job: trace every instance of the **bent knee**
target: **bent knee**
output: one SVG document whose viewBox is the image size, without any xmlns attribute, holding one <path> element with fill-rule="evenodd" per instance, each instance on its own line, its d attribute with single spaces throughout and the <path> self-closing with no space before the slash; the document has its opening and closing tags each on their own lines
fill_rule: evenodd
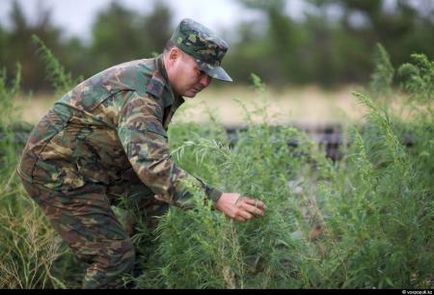
<svg viewBox="0 0 434 295">
<path fill-rule="evenodd" d="M 98 269 L 102 271 L 105 270 L 114 270 L 127 271 L 133 267 L 135 259 L 135 248 L 130 238 L 120 240 L 106 240 L 103 242 L 94 243 L 80 246 L 74 245 L 75 247 L 76 253 L 81 260 L 94 265 Z"/>
<path fill-rule="evenodd" d="M 126 270 L 132 268 L 134 264 L 135 258 L 135 249 L 132 241 L 129 238 L 124 240 L 116 240 L 111 242 L 107 250 L 106 255 L 107 262 L 109 262 L 110 267 L 121 268 Z"/>
</svg>

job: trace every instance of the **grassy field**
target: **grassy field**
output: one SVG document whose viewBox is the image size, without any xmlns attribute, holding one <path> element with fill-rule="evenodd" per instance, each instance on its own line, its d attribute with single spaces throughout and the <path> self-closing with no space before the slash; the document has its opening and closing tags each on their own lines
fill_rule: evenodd
<svg viewBox="0 0 434 295">
<path fill-rule="evenodd" d="M 410 63 L 399 68 L 401 88 L 407 93 L 404 97 L 390 87 L 392 70 L 376 76 L 379 87 L 375 92 L 350 95 L 352 87 L 330 92 L 312 87 L 264 92 L 264 85 L 258 80 L 254 81 L 255 88 L 238 88 L 234 86 L 210 90 L 191 101 L 179 112 L 169 133 L 171 155 L 176 164 L 216 188 L 258 198 L 267 204 L 266 216 L 246 223 L 233 222 L 211 208 L 211 204 L 203 202 L 205 196 L 188 183 L 184 183 L 191 191 L 195 210 L 183 210 L 174 207 L 162 218 L 156 231 L 151 233 L 143 227 L 131 238 L 138 252 L 137 259 L 138 272 L 133 276 L 125 273 L 124 282 L 139 288 L 264 288 L 303 288 L 434 289 L 433 249 L 434 215 L 433 191 L 434 111 L 433 104 L 434 62 L 421 55 L 413 55 Z M 27 197 L 15 171 L 22 145 L 17 144 L 14 128 L 22 120 L 36 122 L 54 100 L 40 95 L 29 100 L 17 99 L 19 83 L 9 89 L 0 76 L 0 241 L 0 288 L 79 288 L 84 269 L 60 240 L 35 203 Z M 289 126 L 275 128 L 274 123 L 325 124 L 336 121 L 349 124 L 344 130 L 351 144 L 343 146 L 345 156 L 337 163 L 326 158 L 323 151 L 301 131 Z M 246 123 L 255 126 L 237 134 L 237 143 L 230 144 L 224 129 L 225 125 L 237 125 Z M 409 134 L 413 139 L 411 147 L 403 144 L 403 138 Z M 13 105 L 20 105 L 22 113 L 13 111 Z M 124 212 L 113 207 L 120 219 Z M 243 107 L 231 100 L 236 97 Z M 214 112 L 220 120 L 212 120 Z M 288 145 L 289 140 L 299 144 Z"/>
</svg>

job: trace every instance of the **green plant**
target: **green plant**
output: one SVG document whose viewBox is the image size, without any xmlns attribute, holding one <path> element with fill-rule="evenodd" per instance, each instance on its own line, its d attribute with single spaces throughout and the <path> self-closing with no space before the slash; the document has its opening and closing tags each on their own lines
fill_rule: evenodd
<svg viewBox="0 0 434 295">
<path fill-rule="evenodd" d="M 428 103 L 428 106 L 432 113 L 432 105 L 428 102 L 432 102 L 434 91 L 434 61 L 430 61 L 424 54 L 412 54 L 411 57 L 413 63 L 405 63 L 399 67 L 398 74 L 401 79 L 401 85 L 403 89 L 410 93 L 412 98 L 419 101 L 423 103 Z"/>
<path fill-rule="evenodd" d="M 432 262 L 434 258 L 431 250 L 433 225 L 432 181 L 427 179 L 432 171 L 432 164 L 421 156 L 432 144 L 432 129 L 426 122 L 432 122 L 432 113 L 426 112 L 426 108 L 412 109 L 419 114 L 405 121 L 390 114 L 386 106 L 379 106 L 367 96 L 360 93 L 354 94 L 367 109 L 365 127 L 360 131 L 354 128 L 352 134 L 352 144 L 345 161 L 341 163 L 333 180 L 319 185 L 318 193 L 324 201 L 322 209 L 329 236 L 318 244 L 319 250 L 326 248 L 327 252 L 312 269 L 312 273 L 317 273 L 315 286 L 327 288 L 331 287 L 348 288 L 405 288 L 409 286 L 420 288 L 432 288 Z M 429 87 L 421 87 L 420 81 L 409 76 L 409 80 L 404 82 L 405 88 L 412 91 L 411 98 L 424 103 Z M 403 125 L 410 127 L 416 139 L 412 147 L 407 148 L 401 139 L 403 135 Z"/>
<path fill-rule="evenodd" d="M 37 205 L 28 198 L 16 175 L 15 171 L 19 155 L 19 145 L 17 144 L 13 128 L 16 123 L 17 113 L 12 102 L 19 92 L 20 72 L 19 67 L 17 75 L 11 87 L 6 86 L 6 74 L 4 70 L 0 76 L 0 163 L 0 238 L 1 242 L 0 247 L 0 288 L 48 288 L 64 286 L 62 282 L 50 273 L 54 262 L 61 253 L 58 240 L 53 239 L 53 230 L 48 226 Z"/>
<path fill-rule="evenodd" d="M 51 51 L 38 36 L 34 35 L 33 34 L 32 39 L 35 44 L 39 46 L 39 50 L 38 51 L 41 57 L 45 64 L 46 68 L 46 76 L 54 88 L 57 95 L 62 94 L 69 90 L 81 80 L 83 79 L 80 77 L 76 80 L 74 80 L 69 72 L 68 74 L 62 65 Z"/>
<path fill-rule="evenodd" d="M 231 191 L 261 199 L 267 205 L 266 216 L 244 223 L 231 221 L 213 208 L 190 183 L 185 184 L 191 190 L 195 207 L 189 210 L 170 209 L 152 234 L 139 219 L 139 230 L 132 238 L 137 250 L 136 273 L 124 276 L 125 283 L 140 288 L 433 288 L 432 276 L 433 182 L 434 163 L 430 159 L 434 146 L 432 99 L 433 62 L 423 55 L 412 55 L 412 62 L 399 67 L 398 76 L 410 103 L 402 107 L 410 109 L 410 116 L 404 118 L 394 115 L 388 104 L 361 93 L 353 93 L 366 110 L 366 116 L 362 127 L 354 125 L 345 132 L 350 146 L 345 149 L 345 157 L 338 163 L 331 163 L 306 134 L 289 126 L 275 126 L 267 111 L 267 89 L 258 76 L 252 76 L 258 99 L 252 108 L 239 101 L 245 111 L 247 128 L 236 133 L 236 140 L 229 140 L 221 123 L 213 115 L 211 126 L 203 126 L 189 122 L 176 123 L 168 130 L 173 159 L 181 167 L 222 191 Z M 15 125 L 15 112 L 11 100 L 19 91 L 19 74 L 10 88 L 6 85 L 4 71 L 0 78 L 0 162 L 0 256 L 0 288 L 78 288 L 83 268 L 56 235 L 36 205 L 27 197 L 14 172 L 18 159 L 17 146 L 11 126 Z M 388 89 L 388 102 L 392 102 L 396 90 L 392 88 L 394 72 L 385 50 L 379 45 L 382 66 L 378 65 L 370 96 L 382 98 L 385 94 L 382 89 Z M 72 83 L 57 61 L 49 66 L 60 89 Z M 117 217 L 122 218 L 125 211 L 114 207 Z M 410 145 L 404 140 L 409 133 L 412 139 Z"/>
<path fill-rule="evenodd" d="M 375 68 L 373 73 L 371 76 L 370 86 L 372 94 L 378 97 L 385 96 L 390 96 L 392 89 L 391 89 L 395 71 L 391 63 L 389 55 L 385 49 L 381 44 L 377 44 L 377 48 L 374 59 L 375 63 Z"/>
</svg>

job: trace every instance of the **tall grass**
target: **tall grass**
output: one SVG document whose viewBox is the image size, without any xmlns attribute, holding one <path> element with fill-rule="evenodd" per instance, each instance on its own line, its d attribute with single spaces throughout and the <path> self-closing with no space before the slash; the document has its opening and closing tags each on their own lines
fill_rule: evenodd
<svg viewBox="0 0 434 295">
<path fill-rule="evenodd" d="M 252 109 L 240 102 L 245 110 L 247 130 L 238 132 L 236 140 L 229 140 L 221 123 L 210 113 L 213 124 L 206 127 L 193 123 L 178 123 L 169 129 L 169 142 L 173 157 L 179 166 L 223 191 L 237 192 L 260 199 L 267 204 L 266 216 L 244 223 L 234 222 L 212 208 L 210 203 L 203 202 L 205 196 L 190 185 L 196 207 L 188 211 L 172 208 L 161 219 L 156 232 L 149 232 L 140 219 L 138 232 L 132 238 L 138 253 L 135 274 L 125 276 L 125 282 L 138 288 L 433 288 L 433 181 L 434 163 L 431 159 L 434 145 L 432 100 L 433 92 L 434 63 L 421 54 L 411 55 L 411 61 L 395 71 L 384 48 L 379 46 L 379 61 L 369 93 L 354 93 L 355 98 L 367 108 L 364 126 L 353 126 L 346 131 L 350 147 L 345 147 L 345 158 L 333 164 L 303 132 L 289 126 L 274 126 L 267 112 L 267 89 L 257 76 L 252 76 L 258 99 Z M 84 269 L 61 242 L 35 204 L 27 198 L 14 172 L 18 157 L 16 140 L 11 128 L 16 114 L 11 101 L 19 90 L 19 76 L 11 86 L 5 85 L 4 72 L 0 80 L 0 162 L 0 256 L 0 288 L 77 288 Z M 41 51 L 48 60 L 48 70 L 59 91 L 74 84 L 48 49 L 42 46 Z M 395 79 L 402 85 L 401 90 L 406 93 L 411 116 L 405 118 L 393 116 L 388 107 L 396 92 L 392 86 Z M 125 212 L 116 208 L 116 213 L 120 218 Z M 411 147 L 404 145 L 406 138 L 412 141 Z"/>
<path fill-rule="evenodd" d="M 264 115 L 262 123 L 249 128 L 246 132 L 238 133 L 238 140 L 232 149 L 225 136 L 218 132 L 211 133 L 194 124 L 174 126 L 169 133 L 175 158 L 181 166 L 225 191 L 235 191 L 262 199 L 268 205 L 267 216 L 245 224 L 233 223 L 206 206 L 186 213 L 173 208 L 163 220 L 159 230 L 160 241 L 155 254 L 156 260 L 147 265 L 147 272 L 134 280 L 142 287 L 198 288 L 432 288 L 432 234 L 433 230 L 432 171 L 432 161 L 425 161 L 432 151 L 432 113 L 429 107 L 414 110 L 423 112 L 424 116 L 416 115 L 412 120 L 392 116 L 387 104 L 381 101 L 375 102 L 367 95 L 360 93 L 353 94 L 367 109 L 364 128 L 354 126 L 348 131 L 351 144 L 343 161 L 335 166 L 328 162 L 303 133 L 288 127 L 275 128 L 269 124 L 264 105 L 258 104 L 254 113 L 247 113 L 247 122 L 252 115 Z M 411 90 L 408 96 L 419 103 L 429 101 L 426 97 L 432 97 L 431 84 L 427 82 L 427 65 L 419 62 L 425 58 L 414 56 L 418 62 L 406 67 L 414 67 L 412 74 L 425 74 L 424 78 L 412 77 L 416 87 L 405 80 L 402 84 L 405 90 Z M 394 70 L 383 48 L 379 46 L 380 54 L 388 68 L 378 67 L 374 91 L 384 94 L 381 84 L 390 92 Z M 410 124 L 417 139 L 411 148 L 404 146 L 403 139 L 406 134 L 402 127 Z M 265 87 L 255 78 L 260 97 L 264 94 Z M 300 143 L 297 148 L 288 147 L 290 138 Z"/>
<path fill-rule="evenodd" d="M 56 95 L 62 95 L 76 85 L 82 78 L 80 77 L 74 80 L 71 74 L 66 71 L 65 69 L 53 53 L 38 36 L 34 35 L 32 37 L 33 42 L 39 47 L 38 52 L 40 58 L 44 61 L 46 69 L 46 77 L 53 87 Z"/>
<path fill-rule="evenodd" d="M 238 140 L 232 148 L 227 138 L 214 129 L 214 138 L 208 138 L 209 131 L 193 124 L 173 126 L 169 134 L 174 157 L 179 165 L 194 174 L 203 178 L 209 183 L 225 191 L 234 191 L 263 200 L 267 205 L 267 213 L 265 217 L 242 224 L 227 219 L 220 213 L 212 210 L 209 204 L 205 205 L 198 201 L 196 210 L 184 211 L 172 208 L 167 216 L 163 217 L 158 230 L 159 244 L 154 255 L 156 260 L 145 266 L 146 272 L 135 280 L 139 287 L 170 288 L 295 288 L 302 287 L 308 279 L 302 268 L 304 258 L 310 255 L 303 244 L 309 237 L 311 225 L 316 218 L 316 208 L 305 208 L 305 214 L 295 206 L 293 198 L 297 197 L 289 185 L 289 181 L 296 181 L 300 171 L 313 169 L 316 174 L 326 175 L 329 168 L 328 164 L 322 156 L 316 155 L 315 147 L 304 134 L 291 127 L 278 128 L 267 124 L 266 100 L 256 106 L 255 116 L 263 116 L 260 124 L 253 126 L 238 134 Z M 264 85 L 255 77 L 256 86 L 259 92 L 258 96 L 263 95 Z M 292 147 L 287 144 L 290 139 L 299 143 L 298 147 Z M 197 192 L 197 200 L 204 198 Z"/>
<path fill-rule="evenodd" d="M 367 96 L 356 94 L 362 103 L 370 107 L 368 121 L 369 131 L 362 135 L 354 129 L 353 144 L 347 159 L 341 166 L 334 179 L 321 186 L 318 192 L 325 201 L 323 211 L 326 216 L 328 239 L 319 244 L 330 250 L 315 268 L 321 279 L 317 284 L 321 287 L 358 288 L 402 288 L 411 287 L 428 288 L 432 282 L 432 269 L 433 255 L 431 247 L 433 227 L 432 220 L 433 213 L 432 194 L 428 185 L 418 177 L 419 173 L 392 128 L 390 120 L 382 111 L 378 109 Z"/>
<path fill-rule="evenodd" d="M 6 85 L 6 74 L 4 70 L 0 76 L 0 171 L 0 281 L 0 288 L 42 288 L 59 287 L 64 286 L 58 279 L 51 275 L 51 269 L 54 262 L 61 253 L 59 249 L 59 241 L 53 238 L 53 231 L 44 218 L 39 209 L 26 195 L 19 181 L 15 172 L 21 146 L 17 144 L 17 140 L 13 129 L 17 126 L 15 110 L 12 103 L 19 91 L 20 71 L 18 67 L 18 73 L 12 85 Z"/>
<path fill-rule="evenodd" d="M 75 287 L 79 286 L 76 281 L 81 279 L 73 280 L 77 275 L 64 272 L 65 264 L 69 265 L 68 271 L 73 271 L 78 268 L 78 264 L 71 255 L 70 251 L 54 231 L 38 206 L 28 197 L 17 176 L 15 171 L 25 139 L 16 136 L 29 132 L 31 127 L 17 121 L 20 111 L 14 108 L 13 100 L 18 96 L 20 88 L 20 67 L 18 67 L 17 75 L 12 85 L 6 85 L 6 71 L 1 72 L 0 79 L 0 205 L 0 256 L 0 288 L 56 288 Z M 67 73 L 49 49 L 34 35 L 34 42 L 40 46 L 40 54 L 47 64 L 47 75 L 58 93 L 66 90 L 75 83 Z"/>
</svg>

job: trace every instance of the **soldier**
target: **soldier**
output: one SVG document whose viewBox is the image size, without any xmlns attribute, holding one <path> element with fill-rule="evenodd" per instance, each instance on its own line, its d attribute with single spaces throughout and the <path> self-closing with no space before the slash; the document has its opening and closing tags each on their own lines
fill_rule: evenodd
<svg viewBox="0 0 434 295">
<path fill-rule="evenodd" d="M 215 209 L 236 220 L 245 221 L 264 214 L 265 206 L 263 202 L 235 193 L 224 193 L 209 186 L 176 166 L 170 156 L 166 131 L 174 113 L 184 101 L 183 96 L 192 97 L 208 86 L 213 78 L 225 81 L 233 81 L 220 65 L 228 48 L 228 44 L 204 26 L 190 19 L 185 19 L 180 22 L 162 54 L 156 58 L 136 60 L 111 67 L 82 82 L 57 101 L 36 126 L 30 135 L 17 170 L 28 193 L 41 207 L 55 229 L 78 257 L 89 264 L 82 283 L 83 288 L 109 288 L 121 286 L 121 276 L 134 268 L 135 251 L 128 233 L 116 218 L 110 207 L 123 196 L 148 220 L 150 228 L 155 228 L 155 217 L 163 214 L 171 204 L 185 209 L 192 206 L 191 193 L 182 185 L 186 179 L 203 190 Z"/>
</svg>

